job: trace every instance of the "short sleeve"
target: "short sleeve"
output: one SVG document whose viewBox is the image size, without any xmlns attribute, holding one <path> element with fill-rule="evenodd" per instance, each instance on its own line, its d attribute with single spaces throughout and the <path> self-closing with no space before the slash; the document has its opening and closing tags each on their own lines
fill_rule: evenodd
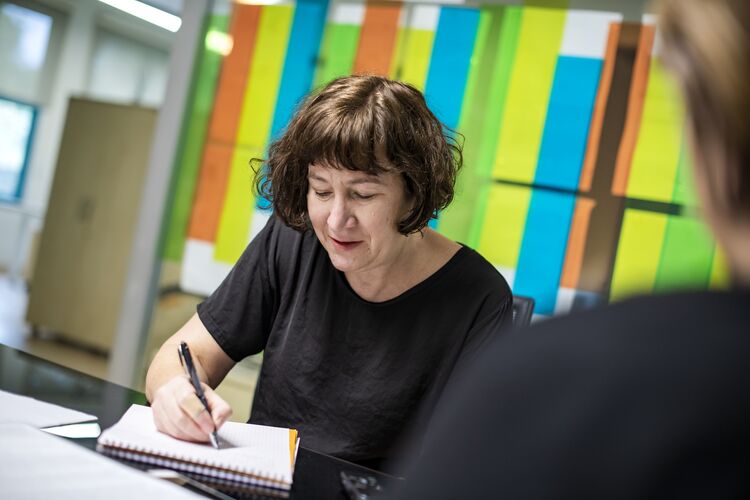
<svg viewBox="0 0 750 500">
<path fill-rule="evenodd" d="M 512 328 L 512 312 L 513 300 L 511 292 L 503 282 L 492 294 L 488 296 L 476 321 L 467 335 L 465 344 L 462 349 L 454 370 L 459 373 L 467 366 L 473 363 L 477 357 L 486 347 L 491 340 L 508 331 Z"/>
<path fill-rule="evenodd" d="M 198 305 L 197 310 L 200 320 L 227 355 L 237 362 L 248 356 L 262 351 L 265 347 L 279 304 L 276 265 L 276 252 L 278 245 L 278 232 L 280 223 L 276 217 L 272 216 L 262 231 L 252 240 L 228 275 L 221 284 L 208 298 Z"/>
</svg>

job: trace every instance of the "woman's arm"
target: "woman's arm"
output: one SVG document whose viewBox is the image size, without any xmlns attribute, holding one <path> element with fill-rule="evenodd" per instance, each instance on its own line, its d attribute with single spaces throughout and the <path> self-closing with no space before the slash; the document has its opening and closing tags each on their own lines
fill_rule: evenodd
<svg viewBox="0 0 750 500">
<path fill-rule="evenodd" d="M 146 379 L 146 395 L 153 408 L 155 423 L 158 429 L 177 438 L 193 441 L 207 441 L 209 433 L 223 424 L 231 414 L 232 410 L 227 403 L 212 390 L 220 383 L 235 363 L 221 348 L 204 326 L 196 313 L 187 323 L 163 344 L 150 365 Z M 186 375 L 178 357 L 178 347 L 181 341 L 185 341 L 189 346 L 199 376 L 204 385 L 204 389 L 211 413 L 211 417 L 206 413 Z"/>
</svg>

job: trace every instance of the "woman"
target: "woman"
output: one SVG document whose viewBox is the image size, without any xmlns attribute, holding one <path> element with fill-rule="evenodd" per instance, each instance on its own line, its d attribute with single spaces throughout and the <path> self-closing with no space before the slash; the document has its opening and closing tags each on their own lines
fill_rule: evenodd
<svg viewBox="0 0 750 500">
<path fill-rule="evenodd" d="M 270 146 L 265 175 L 256 179 L 259 192 L 272 202 L 275 215 L 248 247 L 224 282 L 198 309 L 196 315 L 161 347 L 148 372 L 146 389 L 158 429 L 181 439 L 206 441 L 208 433 L 225 421 L 231 410 L 213 391 L 232 366 L 246 356 L 263 351 L 264 358 L 249 422 L 297 428 L 306 447 L 376 467 L 393 454 L 393 448 L 406 426 L 422 426 L 452 374 L 511 320 L 512 295 L 503 277 L 476 252 L 444 237 L 427 227 L 429 220 L 450 203 L 461 160 L 460 149 L 427 107 L 423 96 L 411 86 L 376 76 L 354 76 L 336 79 L 303 103 L 281 138 Z M 197 360 L 214 421 L 204 412 L 187 381 L 175 353 L 179 341 L 186 341 Z"/>
<path fill-rule="evenodd" d="M 397 498 L 530 498 L 539 499 L 562 498 L 750 498 L 750 362 L 750 108 L 750 3 L 746 0 L 662 0 L 659 18 L 663 60 L 675 76 L 687 104 L 689 137 L 693 153 L 694 175 L 703 214 L 725 254 L 734 279 L 731 290 L 685 293 L 638 298 L 595 311 L 545 322 L 518 335 L 508 335 L 491 345 L 452 395 L 446 395 L 445 408 L 436 412 L 432 437 L 427 436 L 423 456 L 415 457 L 410 479 Z"/>
</svg>

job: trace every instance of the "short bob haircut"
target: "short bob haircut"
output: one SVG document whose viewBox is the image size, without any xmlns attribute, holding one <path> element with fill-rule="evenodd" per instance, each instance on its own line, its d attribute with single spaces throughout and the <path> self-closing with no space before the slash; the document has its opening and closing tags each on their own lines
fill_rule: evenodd
<svg viewBox="0 0 750 500">
<path fill-rule="evenodd" d="M 397 230 L 404 235 L 421 231 L 435 215 L 452 201 L 457 174 L 462 164 L 461 144 L 456 140 L 457 134 L 444 126 L 428 108 L 422 94 L 410 85 L 377 76 L 348 76 L 336 79 L 304 100 L 281 137 L 270 145 L 267 160 L 253 159 L 251 163 L 256 173 L 255 186 L 258 193 L 270 201 L 276 214 L 289 226 L 299 231 L 310 228 L 307 211 L 308 167 L 312 164 L 374 174 L 389 172 L 399 173 L 404 178 L 407 198 L 412 201 L 412 208 L 397 224 Z"/>
</svg>

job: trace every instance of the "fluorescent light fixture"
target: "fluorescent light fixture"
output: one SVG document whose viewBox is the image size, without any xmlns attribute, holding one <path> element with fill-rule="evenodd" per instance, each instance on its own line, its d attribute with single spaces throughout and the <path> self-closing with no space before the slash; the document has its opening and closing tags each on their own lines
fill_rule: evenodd
<svg viewBox="0 0 750 500">
<path fill-rule="evenodd" d="M 181 18 L 177 16 L 149 5 L 137 0 L 98 0 L 101 2 L 127 13 L 172 32 L 178 31 L 181 25 Z"/>
<path fill-rule="evenodd" d="M 282 4 L 291 3 L 290 0 L 235 0 L 236 3 L 248 5 L 280 5 Z"/>
</svg>

